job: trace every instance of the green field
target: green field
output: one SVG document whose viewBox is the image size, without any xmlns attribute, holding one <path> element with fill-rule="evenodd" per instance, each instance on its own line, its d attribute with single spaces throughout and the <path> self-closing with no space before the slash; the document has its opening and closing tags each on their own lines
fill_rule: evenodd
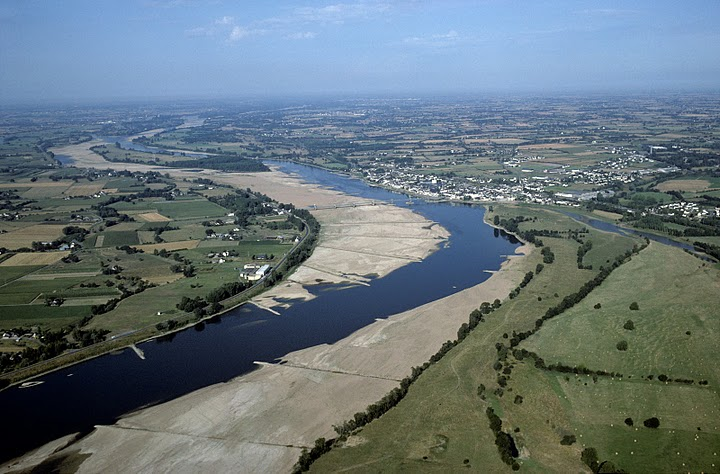
<svg viewBox="0 0 720 474">
<path fill-rule="evenodd" d="M 226 209 L 218 205 L 203 199 L 204 200 L 157 202 L 153 202 L 152 205 L 160 214 L 172 219 L 184 219 L 222 217 L 229 213 Z"/>
<path fill-rule="evenodd" d="M 718 286 L 718 272 L 700 260 L 689 256 L 679 249 L 654 243 L 640 255 L 614 273 L 586 299 L 559 318 L 547 323 L 540 332 L 525 341 L 524 347 L 539 354 L 548 362 L 561 362 L 574 366 L 580 365 L 639 377 L 649 374 L 708 380 L 714 385 L 720 383 L 720 357 L 714 354 L 720 332 L 720 318 L 717 311 L 720 306 L 720 292 L 708 290 Z M 628 351 L 619 351 L 614 347 L 619 340 L 628 340 Z M 634 322 L 635 329 L 631 331 L 622 328 L 628 319 Z M 633 311 L 628 308 L 632 302 L 639 302 L 639 310 Z M 592 308 L 597 303 L 602 304 L 600 309 Z"/>
<path fill-rule="evenodd" d="M 578 375 L 536 368 L 532 359 L 516 360 L 511 353 L 497 371 L 495 343 L 509 344 L 503 335 L 533 329 L 537 318 L 595 274 L 599 265 L 628 250 L 640 241 L 591 230 L 592 249 L 585 257 L 585 264 L 592 262 L 595 270 L 578 270 L 576 260 L 577 241 L 542 237 L 555 254 L 555 261 L 534 278 L 516 299 L 506 301 L 457 346 L 420 376 L 401 403 L 315 462 L 311 472 L 397 472 L 508 472 L 511 468 L 501 462 L 485 412 L 489 405 L 502 420 L 502 430 L 512 434 L 520 454 L 516 461 L 521 472 L 587 472 L 580 455 L 585 447 L 595 447 L 601 460 L 633 472 L 717 472 L 719 464 L 713 454 L 720 445 L 720 403 L 715 386 L 720 380 L 719 357 L 714 349 L 720 335 L 718 271 L 680 250 L 654 243 L 619 268 L 577 305 L 545 323 L 540 330 L 517 347 L 537 352 L 547 364 L 556 363 L 622 373 L 623 377 Z M 545 210 L 494 206 L 504 216 L 520 214 L 539 218 L 537 222 L 523 222 L 520 227 L 564 229 L 576 226 L 564 216 Z M 693 384 L 659 381 L 660 373 L 672 378 L 695 379 Z M 651 417 L 660 418 L 660 429 L 644 428 L 643 421 Z M 536 252 L 525 260 L 526 269 L 534 269 L 540 253 Z M 615 346 L 620 339 L 628 340 L 628 351 L 619 351 Z M 497 392 L 499 375 L 507 377 L 502 393 Z M 564 436 L 576 436 L 571 446 L 560 443 Z M 634 331 L 622 328 L 629 318 L 634 321 Z M 481 398 L 477 392 L 481 384 L 486 387 Z M 636 300 L 639 310 L 628 308 Z M 623 421 L 630 416 L 632 428 Z M 697 384 L 708 379 L 709 385 Z"/>
<path fill-rule="evenodd" d="M 70 324 L 76 323 L 82 318 L 90 315 L 90 306 L 70 306 L 50 307 L 40 304 L 38 305 L 30 305 L 0 306 L 1 311 L 0 324 L 5 328 L 38 326 L 48 330 L 55 330 L 60 329 Z"/>
<path fill-rule="evenodd" d="M 105 231 L 104 234 L 103 247 L 112 247 L 126 245 L 132 246 L 140 243 L 138 239 L 137 233 L 134 231 Z"/>
<path fill-rule="evenodd" d="M 36 271 L 44 267 L 42 266 L 34 266 L 28 265 L 26 266 L 0 266 L 0 285 L 4 285 L 25 275 Z"/>
</svg>

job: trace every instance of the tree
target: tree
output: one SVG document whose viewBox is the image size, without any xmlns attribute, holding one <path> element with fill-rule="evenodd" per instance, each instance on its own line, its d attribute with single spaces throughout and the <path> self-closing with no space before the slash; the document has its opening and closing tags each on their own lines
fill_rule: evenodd
<svg viewBox="0 0 720 474">
<path fill-rule="evenodd" d="M 616 348 L 620 351 L 625 351 L 628 349 L 628 345 L 627 341 L 623 340 L 617 343 Z"/>
<path fill-rule="evenodd" d="M 660 422 L 658 418 L 656 417 L 653 417 L 646 419 L 643 423 L 645 427 L 650 428 L 657 428 L 660 426 Z"/>
<path fill-rule="evenodd" d="M 581 455 L 581 459 L 594 473 L 597 468 L 599 464 L 598 461 L 598 456 L 597 452 L 595 448 L 587 448 L 582 451 Z"/>
<path fill-rule="evenodd" d="M 623 327 L 627 330 L 634 330 L 635 328 L 634 324 L 632 320 L 627 320 Z"/>
<path fill-rule="evenodd" d="M 630 304 L 629 309 L 632 310 L 639 310 L 639 306 L 637 302 L 634 302 Z"/>
</svg>

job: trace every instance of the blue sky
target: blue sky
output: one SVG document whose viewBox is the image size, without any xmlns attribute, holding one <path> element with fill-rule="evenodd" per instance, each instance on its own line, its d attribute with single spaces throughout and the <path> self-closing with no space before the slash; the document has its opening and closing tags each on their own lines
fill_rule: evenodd
<svg viewBox="0 0 720 474">
<path fill-rule="evenodd" d="M 0 5 L 0 102 L 116 98 L 265 96 L 307 94 L 444 94 L 469 93 L 694 90 L 720 90 L 720 0 L 644 1 L 442 0 L 279 1 L 179 0 L 1 0 Z"/>
</svg>

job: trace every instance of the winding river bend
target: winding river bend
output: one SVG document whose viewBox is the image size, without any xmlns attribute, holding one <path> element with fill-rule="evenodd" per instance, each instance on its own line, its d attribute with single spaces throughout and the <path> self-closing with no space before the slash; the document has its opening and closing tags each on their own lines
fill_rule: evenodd
<svg viewBox="0 0 720 474">
<path fill-rule="evenodd" d="M 0 460 L 8 460 L 52 440 L 74 432 L 89 432 L 96 424 L 111 424 L 122 415 L 137 409 L 172 399 L 209 385 L 223 382 L 253 370 L 255 361 L 273 361 L 290 352 L 324 343 L 332 343 L 373 322 L 476 285 L 490 277 L 486 270 L 497 270 L 507 254 L 512 254 L 519 242 L 483 223 L 484 208 L 469 206 L 415 202 L 413 210 L 449 229 L 451 236 L 439 250 L 421 262 L 409 264 L 370 284 L 339 290 L 326 286 L 309 289 L 319 297 L 294 304 L 278 316 L 251 305 L 246 305 L 211 321 L 168 337 L 140 344 L 146 358 L 142 360 L 130 349 L 96 358 L 38 378 L 43 383 L 26 389 L 14 387 L 0 392 L 0 404 L 3 408 L 3 420 L 10 434 L 0 445 Z M 380 201 L 405 202 L 406 196 L 367 186 L 361 181 L 314 168 L 287 163 L 273 163 L 285 171 L 301 175 L 305 180 L 358 196 Z"/>
</svg>

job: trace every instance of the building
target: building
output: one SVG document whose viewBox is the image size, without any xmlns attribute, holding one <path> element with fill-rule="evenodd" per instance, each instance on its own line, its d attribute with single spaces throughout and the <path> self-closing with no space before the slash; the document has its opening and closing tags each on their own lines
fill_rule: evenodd
<svg viewBox="0 0 720 474">
<path fill-rule="evenodd" d="M 240 274 L 241 277 L 249 281 L 257 281 L 263 278 L 271 269 L 270 265 L 264 265 L 260 267 L 255 269 L 244 269 Z"/>
</svg>

